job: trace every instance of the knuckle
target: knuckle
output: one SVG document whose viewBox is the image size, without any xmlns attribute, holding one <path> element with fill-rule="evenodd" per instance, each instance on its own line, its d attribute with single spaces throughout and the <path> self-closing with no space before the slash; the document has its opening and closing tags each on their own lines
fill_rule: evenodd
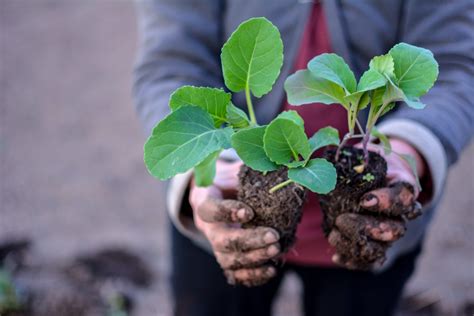
<svg viewBox="0 0 474 316">
<path fill-rule="evenodd" d="M 267 282 L 276 275 L 275 268 L 270 266 L 261 267 L 250 269 L 245 269 L 235 270 L 233 275 L 236 283 L 249 287 L 257 286 L 265 284 Z"/>
</svg>

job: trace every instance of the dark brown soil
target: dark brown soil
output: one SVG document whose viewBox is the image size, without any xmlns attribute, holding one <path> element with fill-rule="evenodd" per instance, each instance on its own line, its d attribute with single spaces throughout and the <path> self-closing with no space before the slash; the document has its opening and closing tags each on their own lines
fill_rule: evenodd
<svg viewBox="0 0 474 316">
<path fill-rule="evenodd" d="M 282 253 L 287 252 L 296 241 L 295 235 L 297 226 L 301 219 L 302 213 L 302 208 L 305 200 L 306 190 L 300 186 L 293 183 L 272 193 L 268 193 L 272 187 L 288 179 L 286 168 L 264 174 L 254 170 L 244 165 L 240 168 L 239 177 L 240 184 L 238 192 L 238 199 L 251 207 L 255 212 L 255 218 L 250 222 L 245 224 L 243 228 L 251 228 L 260 226 L 271 227 L 277 230 L 280 235 L 280 244 Z"/>
<path fill-rule="evenodd" d="M 368 165 L 363 172 L 359 173 L 353 168 L 364 163 L 363 152 L 361 149 L 350 147 L 344 147 L 339 158 L 339 161 L 335 162 L 335 155 L 336 151 L 332 149 L 325 152 L 324 156 L 335 165 L 338 177 L 336 187 L 333 191 L 326 195 L 320 195 L 320 204 L 324 215 L 323 228 L 326 235 L 328 235 L 335 223 L 337 216 L 344 213 L 357 213 L 361 212 L 359 204 L 361 197 L 366 193 L 372 190 L 386 186 L 386 179 L 387 165 L 385 159 L 381 156 L 373 152 L 369 152 L 369 161 Z M 373 176 L 372 181 L 368 181 L 363 177 L 369 174 Z"/>
</svg>

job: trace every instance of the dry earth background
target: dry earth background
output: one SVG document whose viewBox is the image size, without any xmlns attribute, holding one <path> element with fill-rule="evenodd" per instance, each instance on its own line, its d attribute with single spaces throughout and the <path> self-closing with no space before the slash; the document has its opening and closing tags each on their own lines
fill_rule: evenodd
<svg viewBox="0 0 474 316">
<path fill-rule="evenodd" d="M 157 275 L 153 288 L 139 297 L 138 316 L 171 315 L 167 280 L 169 273 L 166 217 L 163 207 L 162 186 L 147 175 L 142 162 L 142 147 L 144 136 L 135 115 L 130 97 L 131 73 L 137 40 L 134 6 L 132 0 L 0 0 L 0 239 L 13 236 L 31 236 L 35 241 L 34 253 L 45 262 L 58 262 L 76 254 L 111 245 L 119 245 L 129 247 L 145 257 Z M 474 148 L 471 143 L 460 162 L 452 170 L 445 199 L 428 236 L 425 251 L 407 291 L 407 295 L 417 294 L 419 307 L 436 302 L 446 315 L 458 314 L 466 302 L 474 302 L 474 212 L 473 168 Z M 289 277 L 275 307 L 276 315 L 299 315 L 298 294 L 300 289 L 296 279 Z"/>
</svg>

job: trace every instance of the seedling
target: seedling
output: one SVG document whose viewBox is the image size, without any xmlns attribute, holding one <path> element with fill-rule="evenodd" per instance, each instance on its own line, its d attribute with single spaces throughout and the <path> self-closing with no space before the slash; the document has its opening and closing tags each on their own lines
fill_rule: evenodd
<svg viewBox="0 0 474 316">
<path fill-rule="evenodd" d="M 315 57 L 307 64 L 307 69 L 298 71 L 287 79 L 285 83 L 285 89 L 288 95 L 289 104 L 300 105 L 313 103 L 340 104 L 347 110 L 347 122 L 349 131 L 343 138 L 339 145 L 335 159 L 339 160 L 340 154 L 349 139 L 361 137 L 364 154 L 365 166 L 368 162 L 368 143 L 371 136 L 379 139 L 387 154 L 391 152 L 390 144 L 386 136 L 375 129 L 375 125 L 380 118 L 395 107 L 396 102 L 403 102 L 408 106 L 415 109 L 422 109 L 426 106 L 418 99 L 432 87 L 438 76 L 438 65 L 431 51 L 405 43 L 398 43 L 387 54 L 375 57 L 370 61 L 369 68 L 357 82 L 353 72 L 341 57 L 335 54 L 323 54 Z M 358 120 L 359 112 L 369 106 L 368 119 L 364 130 Z M 406 159 L 406 155 L 401 157 Z"/>
<path fill-rule="evenodd" d="M 231 94 L 221 89 L 205 87 L 184 86 L 176 90 L 170 97 L 169 105 L 172 112 L 156 125 L 144 148 L 144 159 L 149 172 L 158 179 L 164 180 L 194 168 L 195 183 L 199 186 L 207 186 L 212 184 L 215 173 L 216 160 L 223 149 L 234 148 L 244 164 L 256 171 L 264 173 L 288 167 L 288 180 L 277 184 L 269 190 L 272 193 L 294 182 L 315 192 L 324 194 L 330 192 L 336 186 L 336 170 L 330 162 L 322 158 L 311 159 L 312 154 L 321 147 L 339 144 L 339 136 L 337 131 L 331 127 L 321 129 L 310 138 L 305 135 L 303 119 L 294 111 L 283 112 L 267 125 L 258 125 L 251 97 L 259 98 L 270 92 L 279 75 L 283 60 L 283 44 L 278 30 L 271 22 L 264 18 L 252 18 L 242 23 L 222 47 L 221 59 L 223 75 L 226 87 L 234 93 L 244 92 L 249 116 L 232 103 Z"/>
<path fill-rule="evenodd" d="M 375 125 L 380 118 L 395 107 L 396 102 L 403 102 L 411 108 L 421 109 L 426 106 L 418 99 L 433 86 L 438 74 L 438 64 L 429 50 L 404 43 L 400 43 L 394 46 L 387 54 L 375 57 L 370 61 L 369 68 L 357 82 L 353 73 L 343 59 L 335 54 L 323 54 L 315 57 L 308 64 L 307 69 L 298 71 L 286 80 L 285 87 L 290 105 L 299 105 L 315 103 L 340 104 L 347 110 L 348 133 L 342 138 L 337 150 L 327 150 L 324 156 L 334 163 L 338 176 L 338 182 L 335 189 L 326 195 L 320 196 L 320 204 L 323 215 L 323 229 L 326 235 L 333 231 L 340 214 L 362 212 L 361 199 L 369 192 L 387 186 L 387 162 L 382 155 L 373 152 L 369 153 L 368 146 L 371 137 L 378 138 L 386 154 L 390 154 L 391 150 L 388 138 L 376 129 Z M 361 234 L 355 244 L 347 243 L 344 251 L 346 259 L 356 263 L 359 268 L 368 268 L 377 262 L 383 262 L 386 250 L 376 251 L 365 251 L 353 246 L 366 243 Z M 412 219 L 421 214 L 412 208 L 400 211 L 399 220 Z M 359 112 L 368 107 L 368 119 L 364 128 L 358 120 Z M 352 138 L 362 138 L 362 149 L 345 145 Z M 417 177 L 415 160 L 407 155 L 400 155 L 410 166 Z M 410 190 L 414 189 L 411 184 L 401 181 L 391 185 Z M 364 225 L 360 217 L 358 225 Z"/>
</svg>

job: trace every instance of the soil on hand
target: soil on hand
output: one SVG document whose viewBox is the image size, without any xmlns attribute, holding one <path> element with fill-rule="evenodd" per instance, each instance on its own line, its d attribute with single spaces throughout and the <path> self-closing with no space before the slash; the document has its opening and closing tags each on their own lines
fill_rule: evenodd
<svg viewBox="0 0 474 316">
<path fill-rule="evenodd" d="M 286 168 L 264 174 L 243 165 L 240 170 L 239 175 L 240 186 L 238 192 L 238 199 L 251 207 L 255 212 L 255 216 L 252 221 L 243 225 L 244 228 L 250 228 L 262 226 L 275 228 L 280 234 L 280 244 L 282 253 L 287 252 L 296 241 L 295 235 L 297 226 L 301 219 L 302 213 L 302 208 L 305 200 L 306 190 L 300 186 L 293 183 L 282 188 L 272 193 L 268 193 L 270 189 L 281 182 L 288 180 Z"/>
</svg>

